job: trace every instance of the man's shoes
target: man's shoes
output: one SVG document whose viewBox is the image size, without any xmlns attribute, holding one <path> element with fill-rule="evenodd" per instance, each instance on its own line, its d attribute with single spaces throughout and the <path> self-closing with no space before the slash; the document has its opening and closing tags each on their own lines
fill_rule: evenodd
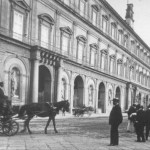
<svg viewBox="0 0 150 150">
<path fill-rule="evenodd" d="M 114 144 L 111 146 L 117 146 L 119 144 Z"/>
<path fill-rule="evenodd" d="M 135 140 L 135 142 L 141 142 L 141 140 Z"/>
<path fill-rule="evenodd" d="M 113 144 L 108 144 L 110 145 L 106 145 L 109 146 L 113 146 Z"/>
<path fill-rule="evenodd" d="M 128 130 L 127 130 L 128 133 L 132 131 Z"/>
<path fill-rule="evenodd" d="M 108 144 L 110 145 L 106 145 L 109 146 L 117 146 L 119 144 Z"/>
</svg>

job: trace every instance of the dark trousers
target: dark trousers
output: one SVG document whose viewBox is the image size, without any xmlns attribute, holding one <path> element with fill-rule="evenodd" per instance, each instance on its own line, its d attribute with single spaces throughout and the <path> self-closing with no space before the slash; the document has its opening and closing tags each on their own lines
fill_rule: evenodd
<svg viewBox="0 0 150 150">
<path fill-rule="evenodd" d="M 145 141 L 144 132 L 144 124 L 140 123 L 136 123 L 135 126 L 135 128 L 137 136 L 137 141 L 139 141 L 139 143 L 142 139 L 143 143 Z"/>
<path fill-rule="evenodd" d="M 117 145 L 119 144 L 119 138 L 118 129 L 119 125 L 111 125 L 110 138 L 110 144 Z"/>
<path fill-rule="evenodd" d="M 147 123 L 146 126 L 146 140 L 148 140 L 149 133 L 150 129 L 150 123 Z"/>
</svg>

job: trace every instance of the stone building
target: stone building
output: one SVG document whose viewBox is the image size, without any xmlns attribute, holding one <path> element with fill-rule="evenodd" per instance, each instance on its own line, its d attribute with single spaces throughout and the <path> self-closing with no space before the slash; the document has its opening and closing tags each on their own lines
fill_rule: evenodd
<svg viewBox="0 0 150 150">
<path fill-rule="evenodd" d="M 133 15 L 133 4 L 127 4 L 125 20 L 114 10 L 106 0 L 0 0 L 0 80 L 4 82 L 4 86 L 5 94 L 9 96 L 13 105 L 20 105 L 33 102 L 53 102 L 68 99 L 72 108 L 85 105 L 94 107 L 96 113 L 109 113 L 112 106 L 112 98 L 117 96 L 120 100 L 120 104 L 123 111 L 127 109 L 132 103 L 137 102 L 145 106 L 149 104 L 150 98 L 150 48 L 135 32 L 133 28 L 134 24 Z"/>
</svg>

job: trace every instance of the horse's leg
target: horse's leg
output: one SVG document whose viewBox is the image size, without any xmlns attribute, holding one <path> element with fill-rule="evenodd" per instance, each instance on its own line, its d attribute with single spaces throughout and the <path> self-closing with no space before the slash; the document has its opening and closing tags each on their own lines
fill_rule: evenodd
<svg viewBox="0 0 150 150">
<path fill-rule="evenodd" d="M 55 115 L 52 119 L 54 128 L 55 133 L 58 133 L 57 129 L 56 131 L 55 120 Z"/>
<path fill-rule="evenodd" d="M 22 133 L 26 131 L 26 128 L 27 124 L 26 126 L 27 122 L 27 118 L 24 122 L 24 126 L 23 124 L 24 128 L 20 131 Z"/>
<path fill-rule="evenodd" d="M 29 134 L 33 134 L 32 133 L 29 127 L 30 120 L 34 117 L 32 116 L 33 117 L 29 117 L 26 122 L 26 124 Z"/>
<path fill-rule="evenodd" d="M 51 119 L 51 117 L 49 117 L 49 118 L 46 125 L 45 130 L 45 134 L 47 134 L 47 129 L 50 123 Z"/>
</svg>

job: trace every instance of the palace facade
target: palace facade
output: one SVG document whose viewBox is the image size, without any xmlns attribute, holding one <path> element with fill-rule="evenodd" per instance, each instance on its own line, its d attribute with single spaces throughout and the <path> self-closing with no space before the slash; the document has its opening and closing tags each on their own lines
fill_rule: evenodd
<svg viewBox="0 0 150 150">
<path fill-rule="evenodd" d="M 125 20 L 114 10 L 106 0 L 0 0 L 0 80 L 4 82 L 4 86 L 5 94 L 9 96 L 13 105 L 20 105 L 33 102 L 53 102 L 68 99 L 72 108 L 85 105 L 94 107 L 96 113 L 109 113 L 113 105 L 111 100 L 115 97 L 119 97 L 122 111 L 125 111 L 129 106 L 135 102 L 142 104 L 145 108 L 150 102 L 150 48 L 138 35 L 134 30 L 133 8 L 133 4 L 127 4 L 127 7 Z"/>
</svg>

